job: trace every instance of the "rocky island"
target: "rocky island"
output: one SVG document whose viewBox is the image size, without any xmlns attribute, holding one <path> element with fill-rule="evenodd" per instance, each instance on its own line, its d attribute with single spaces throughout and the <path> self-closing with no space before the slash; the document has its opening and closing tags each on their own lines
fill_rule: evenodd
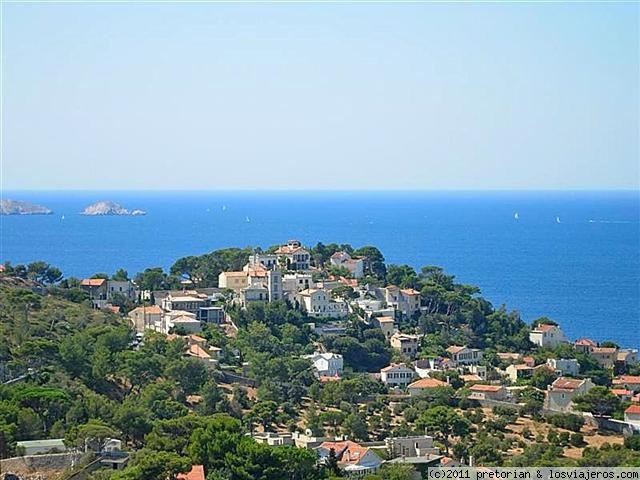
<svg viewBox="0 0 640 480">
<path fill-rule="evenodd" d="M 137 209 L 129 210 L 114 202 L 108 201 L 100 201 L 86 207 L 80 214 L 90 216 L 135 216 L 146 215 L 145 211 Z"/>
<path fill-rule="evenodd" d="M 45 215 L 52 214 L 53 211 L 43 206 L 23 201 L 7 200 L 9 199 L 0 201 L 0 215 Z"/>
</svg>

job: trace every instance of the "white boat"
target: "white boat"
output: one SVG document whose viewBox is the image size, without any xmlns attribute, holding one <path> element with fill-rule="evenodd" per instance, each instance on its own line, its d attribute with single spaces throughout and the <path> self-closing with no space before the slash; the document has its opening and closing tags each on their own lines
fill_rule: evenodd
<svg viewBox="0 0 640 480">
<path fill-rule="evenodd" d="M 248 224 L 250 221 L 250 219 L 247 215 L 245 220 Z"/>
<path fill-rule="evenodd" d="M 556 218 L 556 223 L 560 224 L 561 222 L 560 218 L 558 215 Z"/>
<path fill-rule="evenodd" d="M 517 212 L 514 213 L 514 218 L 515 220 L 519 220 L 519 213 Z"/>
</svg>

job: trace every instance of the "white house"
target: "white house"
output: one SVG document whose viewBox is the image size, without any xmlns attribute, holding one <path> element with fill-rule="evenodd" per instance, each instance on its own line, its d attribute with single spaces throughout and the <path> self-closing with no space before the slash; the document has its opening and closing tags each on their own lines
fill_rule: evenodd
<svg viewBox="0 0 640 480">
<path fill-rule="evenodd" d="M 510 364 L 505 370 L 505 372 L 510 379 L 515 382 L 520 379 L 527 378 L 531 377 L 534 371 L 534 368 L 527 364 Z"/>
<path fill-rule="evenodd" d="M 458 346 L 454 345 L 447 348 L 446 350 L 450 355 L 452 360 L 458 365 L 471 365 L 479 363 L 482 359 L 482 351 L 478 349 L 470 348 L 466 346 Z"/>
<path fill-rule="evenodd" d="M 634 425 L 640 426 L 640 405 L 631 405 L 625 410 L 624 415 L 625 422 L 630 423 Z"/>
<path fill-rule="evenodd" d="M 257 253 L 257 252 L 250 255 L 248 263 L 250 267 L 254 267 L 253 268 L 261 266 L 269 270 L 278 268 L 278 255 L 274 254 L 262 253 Z"/>
<path fill-rule="evenodd" d="M 343 368 L 343 359 L 342 355 L 333 353 L 322 353 L 319 352 L 303 357 L 311 360 L 318 376 L 336 377 L 341 375 Z"/>
<path fill-rule="evenodd" d="M 286 245 L 280 246 L 275 252 L 279 261 L 283 261 L 286 265 L 286 268 L 291 270 L 304 271 L 309 270 L 310 266 L 310 252 L 304 248 L 298 240 L 289 240 Z"/>
<path fill-rule="evenodd" d="M 329 291 L 321 289 L 307 289 L 299 292 L 296 297 L 300 306 L 309 316 L 319 318 L 342 318 L 348 316 L 348 307 L 346 302 L 332 299 Z"/>
<path fill-rule="evenodd" d="M 529 338 L 532 343 L 544 348 L 553 348 L 562 343 L 567 342 L 563 332 L 559 326 L 548 324 L 540 324 L 531 330 Z"/>
<path fill-rule="evenodd" d="M 387 451 L 392 458 L 403 457 L 422 457 L 432 455 L 437 455 L 441 452 L 436 446 L 435 448 L 433 437 L 426 435 L 414 435 L 416 436 L 396 437 L 389 437 L 385 439 L 385 446 L 387 447 Z"/>
<path fill-rule="evenodd" d="M 405 316 L 411 316 L 420 310 L 420 292 L 413 289 L 401 289 L 394 285 L 390 285 L 381 289 L 385 302 L 394 307 Z"/>
<path fill-rule="evenodd" d="M 164 313 L 160 307 L 156 305 L 150 306 L 143 306 L 135 308 L 129 312 L 129 317 L 137 333 L 141 333 L 148 329 L 159 331 L 165 331 L 162 327 L 162 321 Z"/>
<path fill-rule="evenodd" d="M 561 375 L 576 376 L 579 374 L 580 365 L 577 359 L 561 359 L 549 358 L 545 364 L 552 370 Z"/>
<path fill-rule="evenodd" d="M 332 449 L 337 460 L 338 466 L 345 476 L 350 477 L 356 476 L 361 477 L 373 473 L 379 469 L 384 461 L 370 448 L 364 447 L 354 442 L 348 440 L 337 442 L 323 442 L 320 446 L 315 449 L 321 463 L 326 462 L 330 456 Z"/>
<path fill-rule="evenodd" d="M 547 388 L 544 406 L 545 409 L 559 412 L 570 413 L 573 409 L 573 405 L 572 400 L 577 396 L 587 393 L 594 385 L 590 379 L 579 379 L 563 377 L 559 377 Z"/>
<path fill-rule="evenodd" d="M 406 388 L 413 380 L 417 375 L 415 371 L 403 363 L 398 364 L 392 364 L 380 370 L 381 380 L 385 385 L 391 388 L 399 387 L 400 388 Z"/>
<path fill-rule="evenodd" d="M 360 278 L 364 276 L 364 261 L 362 258 L 358 258 L 354 259 L 348 253 L 344 251 L 340 251 L 334 253 L 330 258 L 330 264 L 334 266 L 340 267 L 344 267 L 350 273 L 353 278 Z"/>
<path fill-rule="evenodd" d="M 305 273 L 297 272 L 295 273 L 291 273 L 285 274 L 282 278 L 282 289 L 284 294 L 289 297 L 294 298 L 300 291 L 312 288 L 314 285 L 311 274 Z"/>
</svg>

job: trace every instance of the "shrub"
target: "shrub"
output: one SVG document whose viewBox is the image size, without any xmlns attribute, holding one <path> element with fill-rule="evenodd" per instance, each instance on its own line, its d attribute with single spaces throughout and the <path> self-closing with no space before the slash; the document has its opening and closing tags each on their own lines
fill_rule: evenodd
<svg viewBox="0 0 640 480">
<path fill-rule="evenodd" d="M 576 432 L 579 432 L 584 424 L 584 418 L 581 416 L 569 413 L 559 413 L 551 415 L 547 418 L 548 423 L 557 427 L 562 428 Z"/>
<path fill-rule="evenodd" d="M 572 433 L 570 439 L 570 443 L 572 446 L 579 447 L 583 446 L 585 442 L 584 443 L 584 438 L 582 434 L 580 433 Z"/>
</svg>

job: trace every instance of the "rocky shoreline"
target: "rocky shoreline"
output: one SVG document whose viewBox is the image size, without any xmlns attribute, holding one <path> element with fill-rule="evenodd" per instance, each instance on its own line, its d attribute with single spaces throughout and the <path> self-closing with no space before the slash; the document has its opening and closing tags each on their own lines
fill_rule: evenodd
<svg viewBox="0 0 640 480">
<path fill-rule="evenodd" d="M 145 211 L 139 209 L 129 210 L 123 207 L 119 204 L 111 201 L 100 201 L 86 207 L 81 213 L 81 215 L 90 216 L 137 216 L 146 215 Z"/>
<path fill-rule="evenodd" d="M 40 205 L 28 202 L 7 199 L 0 201 L 0 215 L 48 215 L 54 212 L 50 209 Z"/>
</svg>

